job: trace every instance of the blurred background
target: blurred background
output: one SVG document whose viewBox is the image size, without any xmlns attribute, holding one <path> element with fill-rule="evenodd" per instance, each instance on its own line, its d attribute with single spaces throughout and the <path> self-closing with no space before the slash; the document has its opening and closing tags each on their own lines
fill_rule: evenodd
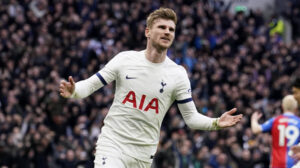
<svg viewBox="0 0 300 168">
<path fill-rule="evenodd" d="M 178 16 L 176 38 L 173 45 L 168 52 L 168 56 L 177 63 L 185 67 L 191 80 L 193 98 L 199 112 L 211 117 L 217 117 L 230 108 L 237 107 L 239 113 L 245 114 L 243 120 L 234 127 L 219 131 L 196 131 L 187 128 L 176 105 L 172 106 L 166 116 L 161 129 L 160 143 L 152 168 L 267 168 L 269 164 L 271 138 L 269 134 L 253 135 L 250 128 L 250 116 L 255 111 L 263 112 L 263 121 L 281 113 L 281 99 L 291 92 L 291 80 L 300 74 L 300 1 L 292 0 L 161 0 L 120 1 L 108 0 L 0 0 L 0 6 L 0 167 L 25 168 L 70 168 L 93 167 L 95 143 L 106 115 L 114 97 L 114 85 L 110 84 L 99 90 L 87 98 L 79 100 L 61 98 L 58 91 L 59 82 L 71 75 L 77 81 L 87 78 L 97 72 L 118 52 L 126 50 L 143 50 L 147 44 L 144 35 L 146 15 L 160 7 L 168 7 L 174 9 Z"/>
</svg>

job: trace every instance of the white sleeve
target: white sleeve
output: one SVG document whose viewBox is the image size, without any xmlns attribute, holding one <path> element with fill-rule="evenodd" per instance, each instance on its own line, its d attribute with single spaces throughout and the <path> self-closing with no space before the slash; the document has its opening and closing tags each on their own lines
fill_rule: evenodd
<svg viewBox="0 0 300 168">
<path fill-rule="evenodd" d="M 189 127 L 193 129 L 208 130 L 217 130 L 219 129 L 217 125 L 218 119 L 219 118 L 212 118 L 205 116 L 198 112 L 195 105 L 193 101 L 188 101 L 190 102 L 182 103 L 178 103 L 178 107 L 183 117 L 185 122 Z"/>
<path fill-rule="evenodd" d="M 190 82 L 186 71 L 181 65 L 178 74 L 175 93 L 175 100 L 179 101 L 183 101 L 191 98 L 191 87 Z"/>
<path fill-rule="evenodd" d="M 121 67 L 122 60 L 123 58 L 121 53 L 120 53 L 117 55 L 106 64 L 105 67 L 89 78 L 88 79 L 77 82 L 76 82 L 75 86 L 75 90 L 72 95 L 71 97 L 74 98 L 84 98 L 90 95 L 97 90 L 107 84 L 117 79 L 119 71 L 119 67 Z"/>
<path fill-rule="evenodd" d="M 89 78 L 75 83 L 75 90 L 72 95 L 71 97 L 74 98 L 84 98 L 88 96 L 100 88 L 104 86 L 104 85 L 99 79 L 97 75 L 98 73 L 94 75 L 93 75 Z"/>
<path fill-rule="evenodd" d="M 218 120 L 217 118 L 210 118 L 203 115 L 199 113 L 198 112 L 194 103 L 192 100 L 191 91 L 190 80 L 189 82 L 188 76 L 185 69 L 181 66 L 180 73 L 177 74 L 181 75 L 177 78 L 179 79 L 177 85 L 175 96 L 176 102 L 177 100 L 178 107 L 184 119 L 186 124 L 191 128 L 193 129 L 210 130 L 217 130 L 218 128 L 217 124 Z"/>
</svg>

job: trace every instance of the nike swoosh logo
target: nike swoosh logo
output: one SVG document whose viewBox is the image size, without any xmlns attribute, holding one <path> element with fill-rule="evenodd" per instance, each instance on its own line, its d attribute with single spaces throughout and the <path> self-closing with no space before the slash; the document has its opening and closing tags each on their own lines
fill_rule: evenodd
<svg viewBox="0 0 300 168">
<path fill-rule="evenodd" d="M 138 79 L 135 77 L 130 77 L 127 75 L 126 74 L 126 79 Z"/>
</svg>

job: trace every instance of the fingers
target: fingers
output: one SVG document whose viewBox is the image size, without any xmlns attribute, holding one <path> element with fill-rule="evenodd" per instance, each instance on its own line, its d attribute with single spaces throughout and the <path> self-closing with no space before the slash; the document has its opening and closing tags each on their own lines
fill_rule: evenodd
<svg viewBox="0 0 300 168">
<path fill-rule="evenodd" d="M 65 88 L 67 84 L 67 82 L 63 80 L 60 82 L 60 87 L 59 85 L 60 90 Z"/>
<path fill-rule="evenodd" d="M 232 121 L 232 125 L 234 125 L 239 122 L 240 122 L 243 116 L 244 115 L 241 114 L 237 115 L 232 117 L 234 117 Z"/>
<path fill-rule="evenodd" d="M 60 95 L 65 98 L 69 98 L 70 97 L 70 93 L 67 91 L 63 89 L 58 90 L 60 91 Z"/>
<path fill-rule="evenodd" d="M 259 113 L 257 117 L 257 119 L 260 119 L 262 117 L 262 113 Z"/>
<path fill-rule="evenodd" d="M 293 158 L 297 160 L 299 160 L 300 158 L 300 153 L 295 153 L 297 154 L 292 155 Z"/>
<path fill-rule="evenodd" d="M 63 79 L 60 83 L 59 90 L 61 96 L 63 97 L 67 97 L 67 92 L 66 94 L 67 89 L 68 85 L 67 87 L 68 83 L 68 82 L 64 80 Z"/>
<path fill-rule="evenodd" d="M 59 91 L 61 96 L 65 97 L 65 86 L 62 82 L 60 85 Z"/>
<path fill-rule="evenodd" d="M 63 97 L 65 97 L 65 93 L 64 92 L 60 90 L 60 95 Z"/>
<path fill-rule="evenodd" d="M 237 121 L 240 121 L 242 119 L 243 115 L 241 114 L 237 115 L 235 117 Z"/>
<path fill-rule="evenodd" d="M 75 84 L 74 80 L 73 80 L 72 76 L 68 76 L 70 77 L 68 78 L 70 83 L 71 83 L 72 86 L 76 85 Z"/>
<path fill-rule="evenodd" d="M 244 115 L 240 114 L 238 115 L 234 115 L 236 116 L 230 115 L 222 115 L 219 121 L 218 125 L 222 128 L 230 127 L 235 125 L 239 122 L 240 122 L 243 116 Z M 236 110 L 237 109 L 233 109 L 229 111 L 229 112 L 233 113 L 232 110 L 235 112 Z"/>
<path fill-rule="evenodd" d="M 294 153 L 296 153 L 300 152 L 300 146 L 296 145 L 297 146 L 292 146 L 291 149 Z"/>
<path fill-rule="evenodd" d="M 253 113 L 252 118 L 256 120 L 258 120 L 262 117 L 262 113 L 260 113 L 256 111 L 256 112 Z"/>
<path fill-rule="evenodd" d="M 59 91 L 61 96 L 67 98 L 69 98 L 72 94 L 74 92 L 75 84 L 74 80 L 71 75 L 70 77 L 69 75 L 68 80 L 68 81 L 63 80 L 60 82 Z"/>
<path fill-rule="evenodd" d="M 226 113 L 231 115 L 237 111 L 237 110 L 238 109 L 234 108 L 229 111 L 226 111 L 228 112 Z"/>
<path fill-rule="evenodd" d="M 258 117 L 262 115 L 262 114 L 257 111 L 255 111 L 254 114 L 255 115 Z"/>
<path fill-rule="evenodd" d="M 292 145 L 291 150 L 295 151 L 293 150 L 298 150 L 296 149 L 300 147 L 300 146 L 293 146 Z"/>
</svg>

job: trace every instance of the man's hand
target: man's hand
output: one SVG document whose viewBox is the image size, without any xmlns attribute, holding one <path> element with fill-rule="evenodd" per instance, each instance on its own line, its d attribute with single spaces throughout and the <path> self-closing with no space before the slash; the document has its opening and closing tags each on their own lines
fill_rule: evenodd
<svg viewBox="0 0 300 168">
<path fill-rule="evenodd" d="M 254 134 L 256 134 L 262 132 L 262 127 L 259 125 L 258 120 L 262 117 L 262 113 L 256 112 L 254 112 L 251 117 L 251 129 Z"/>
<path fill-rule="evenodd" d="M 292 153 L 292 157 L 297 160 L 300 160 L 300 146 L 298 145 L 294 145 L 296 146 L 292 146 L 291 149 Z"/>
<path fill-rule="evenodd" d="M 237 111 L 237 110 L 238 109 L 234 108 L 229 111 L 228 111 L 221 115 L 221 117 L 219 119 L 218 123 L 218 127 L 223 128 L 230 127 L 234 125 L 241 120 L 243 115 L 241 114 L 235 116 L 231 115 Z"/>
<path fill-rule="evenodd" d="M 254 120 L 254 121 L 258 121 L 262 116 L 262 114 L 258 112 L 254 112 L 252 116 L 251 117 L 251 121 Z"/>
<path fill-rule="evenodd" d="M 70 75 L 68 79 L 70 81 L 68 82 L 64 80 L 63 79 L 60 83 L 60 87 L 59 92 L 60 90 L 60 95 L 65 98 L 70 98 L 75 89 L 75 83 L 72 77 Z"/>
</svg>

